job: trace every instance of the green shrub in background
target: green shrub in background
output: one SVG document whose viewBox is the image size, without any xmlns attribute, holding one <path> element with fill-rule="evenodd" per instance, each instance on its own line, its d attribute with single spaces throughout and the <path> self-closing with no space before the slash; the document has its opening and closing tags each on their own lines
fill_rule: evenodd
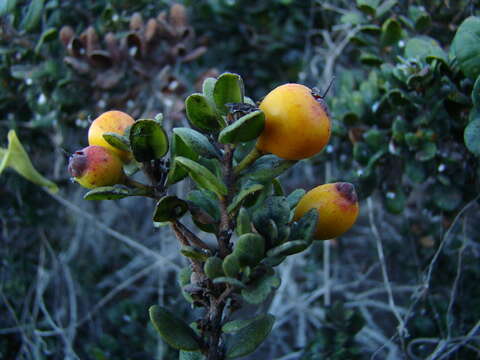
<svg viewBox="0 0 480 360">
<path fill-rule="evenodd" d="M 377 188 L 382 193 L 386 210 L 396 214 L 402 213 L 413 190 L 418 189 L 433 196 L 414 193 L 416 210 L 428 208 L 437 213 L 458 211 L 460 207 L 477 195 L 479 190 L 478 143 L 478 80 L 480 60 L 477 55 L 480 50 L 478 39 L 480 21 L 475 17 L 465 18 L 458 15 L 469 11 L 469 1 L 461 1 L 446 7 L 435 1 L 409 5 L 393 1 L 387 1 L 377 8 L 374 1 L 358 1 L 358 8 L 343 14 L 340 20 L 351 25 L 351 56 L 357 56 L 357 66 L 350 70 L 339 65 L 337 69 L 336 95 L 331 99 L 332 111 L 338 121 L 335 131 L 344 139 L 338 145 L 343 150 L 335 151 L 343 156 L 340 162 L 346 170 L 353 163 L 351 178 L 361 184 L 360 196 L 367 197 Z"/>
</svg>

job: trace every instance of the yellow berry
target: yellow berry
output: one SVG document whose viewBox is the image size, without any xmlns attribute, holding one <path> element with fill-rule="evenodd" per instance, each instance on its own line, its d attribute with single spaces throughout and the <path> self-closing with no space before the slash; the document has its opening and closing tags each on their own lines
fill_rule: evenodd
<svg viewBox="0 0 480 360">
<path fill-rule="evenodd" d="M 125 178 L 123 170 L 123 163 L 115 154 L 108 149 L 100 146 L 89 146 L 76 152 L 70 156 L 69 161 L 68 170 L 72 177 L 82 186 L 86 188 L 94 188 L 104 186 L 119 184 L 123 183 Z"/>
<path fill-rule="evenodd" d="M 261 151 L 274 154 L 284 159 L 293 160 L 298 160 L 310 157 L 318 153 L 325 147 L 329 140 L 331 132 L 331 122 L 326 104 L 320 96 L 315 96 L 311 89 L 303 85 L 291 83 L 279 86 L 270 92 L 262 101 L 259 107 L 265 113 L 265 128 L 259 138 L 256 146 Z"/>
<path fill-rule="evenodd" d="M 112 132 L 120 135 L 124 135 L 127 128 L 135 122 L 131 116 L 121 111 L 111 110 L 113 111 L 108 111 L 102 114 L 94 120 L 90 126 L 88 133 L 88 139 L 89 145 L 95 145 L 102 146 L 110 150 L 118 156 L 124 161 L 128 161 L 131 157 L 131 153 L 129 152 L 118 149 L 110 145 L 102 136 L 107 132 Z"/>
<path fill-rule="evenodd" d="M 326 184 L 316 187 L 305 194 L 300 201 L 295 209 L 294 220 L 297 220 L 312 208 L 318 209 L 319 217 L 315 234 L 314 239 L 319 240 L 325 240 L 334 238 L 340 236 L 353 226 L 356 220 L 359 212 L 359 208 L 358 199 L 353 184 L 342 182 Z"/>
</svg>

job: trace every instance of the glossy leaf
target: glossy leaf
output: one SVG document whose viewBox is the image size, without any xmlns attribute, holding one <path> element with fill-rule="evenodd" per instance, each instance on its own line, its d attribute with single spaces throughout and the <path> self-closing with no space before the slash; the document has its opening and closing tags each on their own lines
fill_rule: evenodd
<svg viewBox="0 0 480 360">
<path fill-rule="evenodd" d="M 264 114 L 261 110 L 257 110 L 243 116 L 222 130 L 219 135 L 219 141 L 224 144 L 236 144 L 240 142 L 246 142 L 255 139 L 260 135 L 264 128 L 265 122 L 265 118 Z"/>
<path fill-rule="evenodd" d="M 379 6 L 380 0 L 357 0 L 357 7 L 362 11 L 369 15 L 374 16 L 376 12 L 376 8 Z"/>
<path fill-rule="evenodd" d="M 248 170 L 247 176 L 251 179 L 262 183 L 269 182 L 273 179 L 281 174 L 287 170 L 291 167 L 296 164 L 297 161 L 288 160 L 284 160 L 279 158 L 274 155 L 265 155 L 258 159 Z"/>
<path fill-rule="evenodd" d="M 217 79 L 209 77 L 205 79 L 202 85 L 202 92 L 212 107 L 213 108 L 215 107 L 215 103 L 213 94 L 215 85 Z"/>
<path fill-rule="evenodd" d="M 243 81 L 239 75 L 231 73 L 224 73 L 220 75 L 215 83 L 213 91 L 213 96 L 215 104 L 220 114 L 225 115 L 227 114 L 228 110 L 227 106 L 224 104 L 231 103 L 243 103 L 244 99 L 244 88 Z"/>
<path fill-rule="evenodd" d="M 196 162 L 184 157 L 175 157 L 175 163 L 179 164 L 185 168 L 188 172 L 191 178 L 201 187 L 211 191 L 215 193 L 219 196 L 226 195 L 228 191 L 224 183 L 219 179 L 209 170 L 205 166 L 201 165 Z"/>
<path fill-rule="evenodd" d="M 229 213 L 234 211 L 241 205 L 243 201 L 246 197 L 259 191 L 263 189 L 264 187 L 263 185 L 259 184 L 251 184 L 242 189 L 233 199 L 227 210 L 228 210 Z"/>
<path fill-rule="evenodd" d="M 207 131 L 216 131 L 220 129 L 220 124 L 218 120 L 218 116 L 215 110 L 205 96 L 201 94 L 196 93 L 191 95 L 185 100 L 186 112 L 188 119 L 192 125 L 202 130 Z"/>
<path fill-rule="evenodd" d="M 7 135 L 8 141 L 8 149 L 0 149 L 0 176 L 5 168 L 9 167 L 16 171 L 20 175 L 35 184 L 46 187 L 53 193 L 59 192 L 57 185 L 43 176 L 36 170 L 31 162 L 30 158 L 23 146 L 20 142 L 14 130 L 10 130 Z"/>
<path fill-rule="evenodd" d="M 400 40 L 402 36 L 402 29 L 400 23 L 394 18 L 390 18 L 383 23 L 382 27 L 381 42 L 383 46 L 388 46 L 396 44 Z"/>
<path fill-rule="evenodd" d="M 175 349 L 191 351 L 199 350 L 200 348 L 199 342 L 196 334 L 184 321 L 178 318 L 172 313 L 163 307 L 157 306 L 151 306 L 149 310 L 150 319 L 154 326 L 165 342 L 166 342 Z"/>
<path fill-rule="evenodd" d="M 188 158 L 192 160 L 197 160 L 199 156 L 191 147 L 186 144 L 180 136 L 173 133 L 171 139 L 171 148 L 170 152 L 171 156 L 170 158 L 171 162 L 170 168 L 167 177 L 167 182 L 169 185 L 177 182 L 183 179 L 188 175 L 188 171 L 184 167 L 177 165 L 174 160 L 176 156 L 180 156 Z"/>
<path fill-rule="evenodd" d="M 110 186 L 98 187 L 89 191 L 82 197 L 86 200 L 113 200 L 120 199 L 131 196 L 145 196 L 146 192 L 140 189 L 131 189 L 123 185 L 116 185 Z"/>
<path fill-rule="evenodd" d="M 480 17 L 476 16 L 470 16 L 462 22 L 462 24 L 458 28 L 452 43 L 452 48 L 461 69 L 466 76 L 472 79 L 476 79 L 480 74 Z"/>
<path fill-rule="evenodd" d="M 464 141 L 466 146 L 470 152 L 477 156 L 480 156 L 480 119 L 477 119 L 470 122 L 465 129 L 464 134 Z"/>
<path fill-rule="evenodd" d="M 288 241 L 278 246 L 271 249 L 267 252 L 267 256 L 272 257 L 283 257 L 295 254 L 301 252 L 307 248 L 308 248 L 311 242 L 302 240 L 295 240 L 291 241 Z"/>
<path fill-rule="evenodd" d="M 144 119 L 138 120 L 132 125 L 129 138 L 131 148 L 136 161 L 143 162 L 162 158 L 168 151 L 169 147 L 167 135 L 162 127 L 155 120 Z"/>
<path fill-rule="evenodd" d="M 263 315 L 256 318 L 237 332 L 227 343 L 226 356 L 227 359 L 232 359 L 245 356 L 255 351 L 260 344 L 266 339 L 270 332 L 275 321 L 275 317 L 269 314 Z"/>
<path fill-rule="evenodd" d="M 252 231 L 251 227 L 250 216 L 248 212 L 245 208 L 241 207 L 239 211 L 237 217 L 236 228 L 236 232 L 238 236 L 248 233 Z"/>
<path fill-rule="evenodd" d="M 188 128 L 174 128 L 173 131 L 174 134 L 182 139 L 183 143 L 188 146 L 191 150 L 197 154 L 206 158 L 220 157 L 219 153 L 206 137 L 206 136 L 192 129 Z"/>
<path fill-rule="evenodd" d="M 425 62 L 429 58 L 437 58 L 441 60 L 445 63 L 448 63 L 448 59 L 446 54 L 444 50 L 440 47 L 439 43 L 434 39 L 427 36 L 422 36 L 409 39 L 405 47 L 405 57 L 410 58 L 415 58 Z"/>
<path fill-rule="evenodd" d="M 31 0 L 27 12 L 20 25 L 21 28 L 28 32 L 34 30 L 39 23 L 41 19 L 42 14 L 44 5 L 44 0 Z"/>
<path fill-rule="evenodd" d="M 220 220 L 220 213 L 218 200 L 213 192 L 203 190 L 191 190 L 187 196 L 190 211 L 192 215 L 192 218 L 197 226 L 203 231 L 214 233 L 216 230 L 216 225 Z"/>
<path fill-rule="evenodd" d="M 130 151 L 130 146 L 128 138 L 119 134 L 111 132 L 107 132 L 103 134 L 103 138 L 111 145 L 116 148 L 125 151 Z"/>
<path fill-rule="evenodd" d="M 159 200 L 156 206 L 153 217 L 153 221 L 158 222 L 163 222 L 172 221 L 181 217 L 188 211 L 188 204 L 183 200 L 175 196 L 165 196 Z"/>
</svg>

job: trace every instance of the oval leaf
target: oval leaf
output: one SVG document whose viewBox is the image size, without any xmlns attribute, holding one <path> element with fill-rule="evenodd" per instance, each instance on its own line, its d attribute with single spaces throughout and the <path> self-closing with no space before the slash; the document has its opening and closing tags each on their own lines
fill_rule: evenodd
<svg viewBox="0 0 480 360">
<path fill-rule="evenodd" d="M 201 156 L 208 158 L 216 157 L 219 158 L 220 156 L 219 152 L 215 148 L 209 141 L 206 136 L 192 129 L 188 128 L 174 128 L 173 133 L 182 139 L 183 143 L 189 147 L 192 151 Z"/>
<path fill-rule="evenodd" d="M 254 266 L 258 264 L 264 257 L 265 251 L 265 241 L 263 237 L 258 234 L 252 233 L 248 233 L 242 235 L 237 239 L 234 250 L 233 254 L 238 258 L 240 265 L 245 266 L 249 265 Z"/>
<path fill-rule="evenodd" d="M 471 16 L 464 20 L 458 29 L 452 43 L 452 48 L 461 69 L 465 75 L 472 79 L 477 78 L 480 74 L 480 17 Z"/>
<path fill-rule="evenodd" d="M 211 172 L 204 166 L 197 163 L 196 162 L 184 157 L 175 157 L 175 163 L 179 164 L 185 168 L 188 172 L 191 178 L 201 187 L 211 191 L 215 193 L 219 196 L 227 195 L 228 191 L 224 183 L 219 179 Z"/>
<path fill-rule="evenodd" d="M 265 122 L 265 118 L 264 113 L 260 110 L 258 110 L 243 116 L 232 124 L 226 127 L 220 132 L 219 137 L 219 141 L 224 144 L 229 144 L 227 143 L 235 144 L 239 142 L 246 142 L 257 138 L 262 132 L 264 128 Z"/>
<path fill-rule="evenodd" d="M 267 254 L 268 257 L 282 257 L 292 255 L 301 252 L 307 248 L 308 248 L 311 243 L 303 240 L 292 240 L 294 241 L 289 241 L 282 244 L 268 251 Z"/>
<path fill-rule="evenodd" d="M 158 201 L 153 217 L 153 221 L 158 222 L 163 222 L 172 221 L 181 217 L 188 211 L 188 204 L 184 201 L 175 196 L 165 196 Z"/>
<path fill-rule="evenodd" d="M 224 73 L 220 75 L 215 83 L 213 91 L 213 96 L 215 104 L 220 114 L 225 115 L 227 114 L 228 110 L 227 106 L 224 104 L 231 103 L 243 103 L 244 99 L 244 87 L 243 82 L 241 78 L 238 74 L 228 73 Z"/>
<path fill-rule="evenodd" d="M 228 207 L 228 212 L 230 213 L 234 211 L 240 206 L 245 198 L 251 194 L 255 193 L 263 189 L 265 185 L 259 184 L 253 184 L 243 189 L 236 195 L 232 201 L 232 202 Z"/>
<path fill-rule="evenodd" d="M 235 254 L 230 254 L 225 257 L 223 261 L 222 266 L 224 272 L 228 277 L 232 277 L 235 278 L 238 274 L 240 271 L 240 264 L 238 258 Z"/>
<path fill-rule="evenodd" d="M 267 338 L 273 326 L 275 319 L 275 317 L 269 314 L 265 314 L 258 317 L 253 320 L 247 325 L 240 329 L 235 335 L 231 337 L 227 345 L 226 356 L 227 359 L 231 359 L 245 356 L 255 351 L 260 344 Z"/>
<path fill-rule="evenodd" d="M 279 158 L 274 155 L 265 155 L 258 159 L 249 169 L 248 173 L 246 175 L 251 179 L 263 183 L 272 181 L 276 177 L 278 176 L 291 167 L 296 164 L 297 161 L 288 160 L 284 160 Z"/>
<path fill-rule="evenodd" d="M 132 151 L 136 161 L 143 162 L 162 158 L 167 153 L 169 148 L 167 135 L 162 127 L 155 120 L 144 119 L 138 120 L 132 125 L 129 138 Z"/>
<path fill-rule="evenodd" d="M 311 209 L 305 214 L 297 221 L 292 224 L 291 228 L 290 239 L 293 240 L 303 240 L 309 242 L 311 242 L 316 229 L 319 216 L 317 209 Z"/>
<path fill-rule="evenodd" d="M 218 116 L 215 110 L 204 95 L 197 93 L 191 95 L 185 100 L 186 112 L 188 119 L 192 125 L 202 130 L 209 131 L 215 131 L 220 129 L 220 124 L 218 120 Z"/>
<path fill-rule="evenodd" d="M 395 18 L 391 18 L 386 20 L 382 26 L 381 42 L 383 46 L 388 46 L 396 44 L 401 38 L 402 34 L 402 29 L 400 23 Z"/>
<path fill-rule="evenodd" d="M 103 134 L 103 138 L 111 145 L 116 148 L 125 151 L 130 151 L 130 146 L 128 138 L 119 134 L 111 132 L 107 132 Z"/>
<path fill-rule="evenodd" d="M 273 289 L 280 286 L 280 278 L 276 276 L 274 271 L 271 269 L 264 274 L 247 285 L 247 287 L 241 291 L 242 296 L 248 303 L 257 305 L 265 301 Z"/>
<path fill-rule="evenodd" d="M 165 342 L 166 342 L 175 349 L 191 351 L 199 350 L 200 348 L 199 342 L 197 337 L 193 330 L 188 325 L 165 308 L 158 306 L 153 306 L 149 308 L 150 320 Z"/>
<path fill-rule="evenodd" d="M 480 156 L 480 119 L 476 119 L 469 123 L 464 132 L 464 141 L 466 146 L 471 152 L 477 156 Z"/>
<path fill-rule="evenodd" d="M 225 275 L 222 266 L 223 261 L 219 257 L 213 256 L 207 259 L 204 265 L 204 270 L 205 274 L 209 279 L 213 279 L 224 276 Z"/>
</svg>

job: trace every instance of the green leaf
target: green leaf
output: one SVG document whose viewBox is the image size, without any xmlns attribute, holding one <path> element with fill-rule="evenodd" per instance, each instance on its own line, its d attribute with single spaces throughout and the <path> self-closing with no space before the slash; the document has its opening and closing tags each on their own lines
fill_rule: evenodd
<svg viewBox="0 0 480 360">
<path fill-rule="evenodd" d="M 257 110 L 243 116 L 222 130 L 219 135 L 219 141 L 224 144 L 236 144 L 240 142 L 246 142 L 257 138 L 262 132 L 264 128 L 265 120 L 264 114 L 261 110 Z"/>
<path fill-rule="evenodd" d="M 466 76 L 472 79 L 476 79 L 480 74 L 480 17 L 475 16 L 471 16 L 464 20 L 457 30 L 452 43 L 452 48 L 458 62 L 460 68 Z"/>
<path fill-rule="evenodd" d="M 256 318 L 248 319 L 239 319 L 235 320 L 225 323 L 222 327 L 222 332 L 225 333 L 229 334 L 237 332 L 252 323 L 257 317 Z M 264 315 L 259 315 L 262 316 Z"/>
<path fill-rule="evenodd" d="M 435 143 L 431 142 L 427 142 L 422 145 L 421 150 L 416 153 L 415 158 L 416 160 L 421 161 L 428 161 L 434 158 L 437 152 L 437 147 Z"/>
<path fill-rule="evenodd" d="M 205 360 L 205 358 L 202 354 L 202 353 L 195 351 L 188 351 L 180 350 L 179 355 L 179 360 Z"/>
<path fill-rule="evenodd" d="M 165 342 L 166 342 L 175 349 L 191 351 L 199 350 L 200 348 L 198 338 L 194 331 L 182 320 L 178 318 L 172 313 L 163 307 L 157 306 L 151 306 L 149 310 L 150 319 L 154 326 Z"/>
<path fill-rule="evenodd" d="M 206 276 L 210 279 L 214 279 L 220 277 L 225 276 L 222 266 L 223 265 L 223 261 L 219 257 L 213 256 L 207 259 L 204 265 L 204 271 Z"/>
<path fill-rule="evenodd" d="M 307 192 L 303 189 L 296 189 L 288 195 L 286 199 L 289 205 L 290 209 L 294 209 L 297 205 L 298 203 L 305 194 Z"/>
<path fill-rule="evenodd" d="M 390 18 L 383 23 L 382 27 L 381 42 L 383 46 L 388 46 L 396 44 L 400 40 L 402 36 L 402 29 L 400 23 L 394 18 Z"/>
<path fill-rule="evenodd" d="M 187 176 L 188 172 L 186 169 L 181 166 L 176 164 L 174 160 L 177 156 L 185 157 L 195 161 L 198 160 L 199 156 L 191 147 L 187 145 L 179 135 L 173 133 L 171 140 L 171 146 L 170 155 L 171 165 L 167 177 L 167 183 L 170 185 L 175 183 L 183 179 Z"/>
<path fill-rule="evenodd" d="M 175 196 L 164 196 L 157 202 L 153 217 L 153 221 L 158 222 L 163 222 L 172 221 L 181 217 L 188 211 L 188 204 L 183 200 Z"/>
<path fill-rule="evenodd" d="M 470 152 L 477 156 L 480 156 L 480 119 L 477 119 L 470 122 L 465 129 L 464 134 L 464 141 L 466 146 Z"/>
<path fill-rule="evenodd" d="M 209 255 L 207 252 L 202 249 L 197 248 L 190 246 L 185 245 L 181 247 L 180 253 L 184 256 L 193 259 L 202 261 L 206 261 L 208 259 Z"/>
<path fill-rule="evenodd" d="M 251 226 L 250 216 L 247 210 L 243 207 L 241 207 L 238 213 L 236 225 L 236 232 L 238 236 L 248 233 L 252 231 Z"/>
<path fill-rule="evenodd" d="M 242 235 L 237 239 L 234 250 L 233 254 L 238 258 L 240 265 L 245 266 L 249 265 L 254 266 L 258 264 L 264 257 L 265 253 L 265 241 L 263 237 L 258 234 L 252 233 L 247 233 Z"/>
<path fill-rule="evenodd" d="M 228 73 L 224 73 L 220 75 L 215 83 L 213 91 L 213 95 L 214 101 L 218 110 L 222 115 L 226 115 L 228 111 L 228 107 L 224 104 L 231 103 L 243 103 L 244 99 L 244 87 L 243 82 L 241 78 L 238 74 Z"/>
<path fill-rule="evenodd" d="M 162 158 L 167 153 L 169 148 L 167 135 L 162 127 L 154 120 L 142 119 L 136 121 L 131 127 L 129 139 L 131 148 L 135 159 L 140 162 L 144 162 Z"/>
<path fill-rule="evenodd" d="M 43 186 L 48 188 L 50 192 L 54 193 L 58 192 L 58 188 L 56 184 L 42 176 L 34 167 L 26 151 L 20 142 L 14 130 L 10 130 L 7 135 L 8 141 L 8 149 L 1 149 L 0 154 L 0 176 L 5 168 L 9 167 L 16 171 L 19 174 L 31 182 L 40 186 Z"/>
<path fill-rule="evenodd" d="M 210 104 L 213 109 L 215 107 L 215 103 L 213 94 L 215 85 L 217 79 L 210 77 L 205 79 L 202 85 L 202 92 L 203 94 Z"/>
<path fill-rule="evenodd" d="M 202 130 L 207 131 L 216 131 L 220 129 L 219 118 L 215 110 L 205 96 L 198 93 L 196 93 L 191 95 L 185 100 L 186 112 L 188 119 L 192 125 Z"/>
<path fill-rule="evenodd" d="M 303 251 L 308 248 L 311 242 L 302 240 L 295 240 L 291 241 L 288 241 L 278 246 L 271 249 L 267 252 L 267 257 L 283 257 L 295 254 Z"/>
<path fill-rule="evenodd" d="M 288 160 L 284 160 L 279 158 L 274 155 L 265 155 L 260 158 L 252 165 L 250 167 L 246 176 L 255 181 L 262 182 L 260 183 L 270 182 L 276 177 L 284 172 L 297 163 L 297 161 Z"/>
<path fill-rule="evenodd" d="M 12 12 L 15 8 L 17 1 L 18 0 L 4 0 L 0 2 L 0 16 L 3 16 L 8 14 Z"/>
<path fill-rule="evenodd" d="M 383 60 L 378 56 L 374 54 L 365 52 L 362 52 L 360 55 L 360 62 L 363 64 L 371 66 L 380 66 L 383 62 Z"/>
<path fill-rule="evenodd" d="M 227 359 L 232 359 L 245 356 L 255 351 L 260 344 L 265 340 L 271 331 L 272 328 L 275 321 L 275 317 L 269 314 L 265 314 L 257 317 L 248 324 L 238 331 L 235 335 L 231 337 L 227 343 L 226 356 Z"/>
<path fill-rule="evenodd" d="M 376 9 L 379 5 L 380 0 L 357 0 L 357 7 L 363 12 L 369 15 L 374 16 L 375 16 L 376 10 Z"/>
<path fill-rule="evenodd" d="M 381 5 L 376 8 L 376 16 L 379 18 L 386 14 L 391 8 L 397 4 L 398 0 L 384 0 Z"/>
<path fill-rule="evenodd" d="M 273 269 L 269 269 L 266 273 L 259 277 L 255 279 L 250 283 L 247 286 L 241 293 L 243 297 L 248 303 L 257 305 L 265 301 L 273 289 L 280 286 L 280 278 L 276 276 Z"/>
<path fill-rule="evenodd" d="M 146 191 L 139 189 L 131 189 L 123 185 L 119 185 L 99 187 L 91 190 L 85 194 L 83 198 L 86 200 L 113 200 L 120 199 L 131 196 L 142 196 L 146 195 Z"/>
<path fill-rule="evenodd" d="M 49 28 L 43 32 L 35 47 L 35 53 L 39 53 L 41 48 L 44 43 L 51 41 L 57 38 L 57 29 L 55 28 Z"/>
<path fill-rule="evenodd" d="M 201 165 L 196 162 L 184 157 L 175 157 L 175 163 L 179 164 L 185 168 L 188 172 L 190 176 L 199 186 L 203 188 L 211 191 L 215 193 L 219 196 L 227 195 L 228 191 L 224 183 L 219 179 L 211 172 L 205 166 Z"/>
<path fill-rule="evenodd" d="M 229 213 L 233 212 L 241 205 L 243 201 L 246 197 L 259 191 L 263 189 L 265 185 L 257 184 L 251 184 L 242 189 L 233 199 L 227 210 Z"/>
<path fill-rule="evenodd" d="M 418 31 L 424 31 L 429 27 L 431 23 L 431 19 L 430 15 L 426 12 L 424 7 L 422 6 L 410 6 L 409 9 L 409 15 L 410 17 L 413 21 L 415 25 L 415 29 Z"/>
<path fill-rule="evenodd" d="M 390 191 L 385 194 L 385 206 L 388 211 L 393 214 L 401 214 L 403 211 L 405 207 L 406 201 L 406 197 L 404 192 L 401 186 L 397 187 L 396 191 Z"/>
<path fill-rule="evenodd" d="M 217 151 L 207 138 L 206 136 L 192 129 L 191 128 L 180 128 L 174 128 L 173 131 L 174 134 L 182 139 L 183 143 L 191 149 L 195 153 L 206 158 L 219 158 L 220 156 L 219 151 Z"/>
<path fill-rule="evenodd" d="M 44 0 L 31 0 L 30 4 L 28 8 L 27 12 L 20 25 L 21 28 L 28 32 L 35 29 L 40 22 L 44 4 Z"/>
<path fill-rule="evenodd" d="M 448 60 L 447 55 L 436 40 L 427 36 L 422 36 L 409 39 L 405 47 L 405 58 L 414 58 L 423 61 L 427 61 L 432 58 L 436 58 L 447 64 L 448 64 Z"/>
<path fill-rule="evenodd" d="M 222 264 L 222 268 L 226 276 L 229 277 L 235 278 L 238 274 L 240 272 L 241 268 L 238 258 L 234 253 L 227 255 L 224 259 Z"/>
<path fill-rule="evenodd" d="M 479 109 L 480 109 L 480 76 L 478 76 L 475 82 L 472 92 L 471 97 L 474 107 L 474 108 Z"/>
<path fill-rule="evenodd" d="M 440 209 L 446 211 L 454 211 L 461 205 L 462 201 L 462 192 L 458 188 L 442 185 L 436 185 L 433 190 L 433 200 L 435 205 Z"/>
<path fill-rule="evenodd" d="M 191 190 L 187 196 L 190 211 L 192 215 L 192 218 L 197 226 L 203 231 L 214 233 L 216 232 L 216 225 L 220 220 L 220 213 L 218 200 L 215 194 L 209 191 L 203 190 Z"/>
<path fill-rule="evenodd" d="M 316 208 L 311 209 L 305 214 L 297 221 L 293 223 L 291 227 L 290 238 L 292 240 L 303 240 L 309 242 L 312 240 L 315 233 L 319 216 L 319 212 Z"/>
<path fill-rule="evenodd" d="M 214 285 L 215 284 L 226 284 L 241 288 L 245 288 L 245 286 L 242 282 L 237 279 L 230 277 L 219 277 L 213 280 Z"/>
<path fill-rule="evenodd" d="M 423 183 L 425 180 L 427 176 L 426 172 L 422 164 L 417 162 L 418 161 L 408 161 L 406 164 L 405 169 L 405 173 L 410 180 L 415 183 Z"/>
<path fill-rule="evenodd" d="M 125 151 L 130 151 L 130 146 L 128 138 L 119 134 L 111 132 L 107 132 L 103 134 L 103 138 L 111 145 L 116 148 Z"/>
</svg>

